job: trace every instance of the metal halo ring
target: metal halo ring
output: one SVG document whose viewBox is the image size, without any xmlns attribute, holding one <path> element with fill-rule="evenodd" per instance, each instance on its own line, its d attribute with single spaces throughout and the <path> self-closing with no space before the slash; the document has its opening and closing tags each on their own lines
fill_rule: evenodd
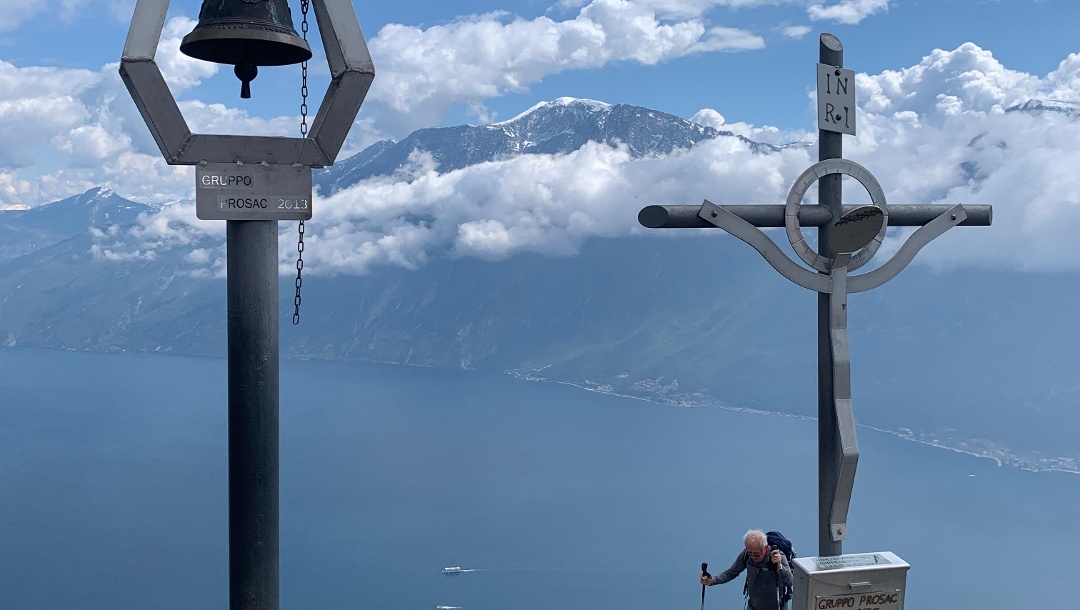
<svg viewBox="0 0 1080 610">
<path fill-rule="evenodd" d="M 799 258 L 813 268 L 823 273 L 829 273 L 832 260 L 824 257 L 810 247 L 806 242 L 798 221 L 798 209 L 808 188 L 819 179 L 830 174 L 843 174 L 854 178 L 862 184 L 870 196 L 872 203 L 881 209 L 884 215 L 884 221 L 881 229 L 871 242 L 857 252 L 852 254 L 848 266 L 848 272 L 853 271 L 864 265 L 879 250 L 888 226 L 888 211 L 884 193 L 879 183 L 870 172 L 860 165 L 852 161 L 837 158 L 820 161 L 811 166 L 798 177 L 789 192 L 785 206 L 785 226 L 788 239 Z"/>
</svg>

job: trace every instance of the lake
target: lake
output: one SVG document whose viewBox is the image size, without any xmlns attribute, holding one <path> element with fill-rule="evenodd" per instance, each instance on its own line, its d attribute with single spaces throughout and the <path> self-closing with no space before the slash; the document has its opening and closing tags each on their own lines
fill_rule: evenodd
<svg viewBox="0 0 1080 610">
<path fill-rule="evenodd" d="M 711 408 L 666 406 L 494 373 L 336 362 L 283 361 L 281 367 L 281 600 L 283 608 L 504 609 L 697 609 L 700 605 L 699 566 L 704 561 L 714 574 L 731 564 L 749 527 L 782 530 L 802 557 L 816 555 L 816 421 Z M 226 362 L 219 359 L 150 354 L 109 355 L 11 348 L 0 351 L 0 609 L 211 609 L 228 607 L 227 421 Z M 1073 551 L 1080 546 L 1080 476 L 1057 472 L 1029 472 L 861 428 L 859 465 L 844 552 L 891 551 L 910 563 L 906 607 L 913 610 L 995 609 L 1022 610 L 1072 606 L 1080 576 Z M 741 580 L 707 589 L 707 609 L 742 609 Z M 440 573 L 445 565 L 471 570 L 450 577 Z"/>
</svg>

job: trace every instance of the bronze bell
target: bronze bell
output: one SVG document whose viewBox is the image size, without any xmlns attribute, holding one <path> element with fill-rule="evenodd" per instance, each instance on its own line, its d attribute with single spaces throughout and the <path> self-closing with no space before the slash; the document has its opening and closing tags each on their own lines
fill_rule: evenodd
<svg viewBox="0 0 1080 610">
<path fill-rule="evenodd" d="M 234 73 L 242 81 L 241 98 L 250 98 L 249 82 L 257 76 L 257 66 L 275 66 L 297 64 L 310 59 L 312 55 L 308 42 L 299 37 L 293 25 L 290 9 L 286 0 L 204 0 L 200 11 L 198 25 L 181 41 L 180 52 L 194 58 L 217 63 L 234 65 Z"/>
</svg>

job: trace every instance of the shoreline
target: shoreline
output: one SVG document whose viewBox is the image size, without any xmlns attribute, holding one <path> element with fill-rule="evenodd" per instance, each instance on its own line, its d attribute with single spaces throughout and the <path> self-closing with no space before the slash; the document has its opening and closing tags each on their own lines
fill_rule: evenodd
<svg viewBox="0 0 1080 610">
<path fill-rule="evenodd" d="M 982 459 L 993 460 L 998 467 L 1011 467 L 1030 472 L 1055 472 L 1080 476 L 1080 459 L 1044 457 L 1035 452 L 1031 455 L 1020 455 L 1014 450 L 1000 446 L 984 439 L 940 438 L 925 432 L 917 433 L 907 427 L 894 430 L 861 423 L 856 426 L 892 435 L 901 439 Z M 632 394 L 616 390 L 614 386 L 583 381 L 569 381 L 543 377 L 535 374 L 547 367 L 536 369 L 507 369 L 502 372 L 519 380 L 567 385 L 582 390 L 646 402 L 661 406 L 692 408 L 717 408 L 732 412 L 815 421 L 817 417 L 791 413 L 730 405 L 702 395 L 685 395 L 670 397 L 655 389 L 650 389 L 649 384 L 659 387 L 655 382 L 639 382 L 642 394 Z M 37 349 L 75 354 L 89 354 L 122 356 L 141 354 L 216 359 L 224 359 L 222 355 L 163 350 L 127 350 L 105 351 L 36 345 L 0 345 L 1 350 Z M 353 360 L 304 355 L 283 355 L 281 360 L 315 361 L 385 365 L 409 366 L 419 368 L 442 368 L 427 364 L 378 360 Z M 981 450 L 967 445 L 971 443 L 984 446 Z M 467 371 L 477 370 L 461 368 L 452 370 Z"/>
<path fill-rule="evenodd" d="M 968 447 L 952 445 L 948 439 L 935 438 L 926 434 L 918 435 L 908 428 L 893 430 L 857 423 L 857 427 L 891 435 L 903 440 L 992 461 L 999 467 L 1011 467 L 1030 472 L 1057 472 L 1080 476 L 1080 466 L 1062 465 L 1059 460 L 1070 458 L 1030 458 L 1020 457 L 1012 450 L 995 446 L 993 450 L 988 449 L 983 452 Z M 717 408 L 732 412 L 815 421 L 816 417 L 812 416 L 727 405 L 715 400 L 709 400 L 700 402 L 688 399 L 672 399 L 660 396 L 640 396 L 617 391 L 611 385 L 591 384 L 587 381 L 576 382 L 546 378 L 534 374 L 540 370 L 528 371 L 511 369 L 505 373 L 520 380 L 566 385 L 587 391 L 647 402 L 661 406 L 692 408 Z M 955 444 L 989 442 L 981 439 L 954 439 Z"/>
</svg>

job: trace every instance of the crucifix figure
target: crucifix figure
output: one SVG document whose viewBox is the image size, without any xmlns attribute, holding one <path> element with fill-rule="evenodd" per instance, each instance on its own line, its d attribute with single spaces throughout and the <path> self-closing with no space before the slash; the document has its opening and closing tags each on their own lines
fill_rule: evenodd
<svg viewBox="0 0 1080 610">
<path fill-rule="evenodd" d="M 825 103 L 819 99 L 819 160 L 797 177 L 784 205 L 716 205 L 706 200 L 699 206 L 649 206 L 639 211 L 639 223 L 648 228 L 721 228 L 755 248 L 779 273 L 794 283 L 818 293 L 819 425 L 819 554 L 823 556 L 842 555 L 842 541 L 848 537 L 847 516 L 859 454 L 851 401 L 850 360 L 847 330 L 847 294 L 874 289 L 894 277 L 912 261 L 918 250 L 956 225 L 987 226 L 991 224 L 992 207 L 984 205 L 903 205 L 888 207 L 883 189 L 871 173 L 857 163 L 841 158 L 841 138 L 844 133 L 854 134 L 854 89 L 842 92 L 851 97 Z M 821 34 L 821 62 L 818 67 L 819 98 L 824 95 L 821 85 L 853 76 L 842 68 L 842 45 L 832 34 Z M 879 250 L 889 226 L 920 226 L 888 261 L 868 273 L 848 275 L 866 264 Z M 841 181 L 843 174 L 854 178 L 870 193 L 871 206 L 842 206 Z M 788 241 L 806 267 L 789 258 L 760 228 L 785 226 Z M 819 181 L 819 205 L 801 205 L 809 186 Z M 806 242 L 801 226 L 818 226 L 818 251 Z"/>
</svg>

